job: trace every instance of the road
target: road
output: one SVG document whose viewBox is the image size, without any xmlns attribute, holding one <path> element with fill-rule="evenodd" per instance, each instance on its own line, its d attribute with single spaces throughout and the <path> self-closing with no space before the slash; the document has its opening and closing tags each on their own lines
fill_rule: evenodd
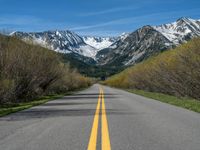
<svg viewBox="0 0 200 150">
<path fill-rule="evenodd" d="M 85 90 L 70 96 L 65 96 L 64 98 L 46 103 L 46 104 L 0 118 L 0 150 L 88 150 L 93 150 L 97 149 L 108 150 L 110 149 L 115 150 L 200 150 L 200 114 L 188 110 L 136 95 L 120 90 L 108 87 L 102 86 L 96 84 Z"/>
</svg>

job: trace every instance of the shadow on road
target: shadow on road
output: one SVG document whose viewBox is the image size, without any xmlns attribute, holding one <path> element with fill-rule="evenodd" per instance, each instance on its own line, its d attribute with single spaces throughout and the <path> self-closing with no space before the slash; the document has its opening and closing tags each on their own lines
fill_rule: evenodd
<svg viewBox="0 0 200 150">
<path fill-rule="evenodd" d="M 96 102 L 54 102 L 52 103 L 47 103 L 42 105 L 45 106 L 59 106 L 72 105 L 87 105 L 96 104 Z"/>
<path fill-rule="evenodd" d="M 81 96 L 87 95 L 87 96 L 91 95 L 95 95 L 98 96 L 100 94 L 98 93 L 82 93 L 84 94 L 81 93 L 80 94 L 76 94 L 73 96 L 79 95 L 79 96 L 83 95 Z M 107 95 L 116 95 L 118 94 L 108 93 L 104 93 L 105 97 Z"/>
<path fill-rule="evenodd" d="M 67 117 L 71 116 L 75 117 L 86 116 L 93 116 L 95 113 L 96 109 L 61 109 L 43 108 L 33 108 L 31 109 L 26 111 L 22 111 L 12 115 L 10 115 L 4 118 L 1 118 L 0 120 L 9 121 L 23 121 L 35 119 L 42 119 L 58 117 Z M 111 109 L 106 109 L 106 114 L 109 115 L 127 115 L 134 114 L 133 112 L 129 112 L 125 110 Z"/>
<path fill-rule="evenodd" d="M 23 120 L 23 121 L 40 118 L 44 119 L 47 118 L 59 117 L 78 116 L 87 116 L 94 115 L 96 110 L 95 110 L 97 103 L 99 93 L 90 93 L 86 94 L 77 94 L 69 96 L 66 96 L 61 99 L 49 102 L 40 106 L 34 107 L 30 109 L 13 114 L 12 114 L 0 119 L 0 120 L 13 121 L 19 121 Z M 111 109 L 106 109 L 107 116 L 108 115 L 125 115 L 132 114 L 132 112 L 128 112 L 127 110 Z M 109 98 L 110 99 L 115 98 L 114 94 L 105 93 L 105 98 Z M 72 106 L 74 107 L 69 107 Z"/>
<path fill-rule="evenodd" d="M 77 100 L 86 99 L 98 99 L 99 95 L 99 93 L 87 93 L 81 94 L 82 93 L 78 94 L 75 94 L 70 96 L 66 96 L 62 99 L 72 100 L 79 99 Z M 104 97 L 107 98 L 111 99 L 116 98 L 116 95 L 118 94 L 104 93 Z"/>
</svg>

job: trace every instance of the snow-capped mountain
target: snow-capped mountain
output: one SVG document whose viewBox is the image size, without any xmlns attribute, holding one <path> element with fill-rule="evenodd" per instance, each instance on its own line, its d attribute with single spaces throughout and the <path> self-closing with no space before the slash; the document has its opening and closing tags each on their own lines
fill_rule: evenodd
<svg viewBox="0 0 200 150">
<path fill-rule="evenodd" d="M 163 51 L 170 49 L 195 37 L 196 37 L 200 36 L 200 20 L 196 20 L 188 18 L 180 18 L 175 22 L 158 26 L 145 26 L 131 33 L 122 36 L 114 43 L 109 47 L 102 50 L 97 53 L 96 58 L 97 59 L 99 64 L 104 65 L 112 65 L 125 66 L 132 65 L 150 57 Z"/>
<path fill-rule="evenodd" d="M 154 26 L 154 29 L 160 32 L 161 33 L 168 39 L 176 45 L 180 44 L 187 41 L 192 38 L 198 36 L 200 36 L 200 20 L 196 20 L 188 18 L 183 17 L 183 18 L 178 19 L 177 21 L 172 23 L 160 25 L 161 26 Z"/>
<path fill-rule="evenodd" d="M 95 48 L 85 43 L 83 39 L 79 36 L 73 32 L 67 30 L 63 31 L 61 31 L 55 30 L 57 31 L 53 31 L 35 32 L 28 33 L 24 32 L 15 32 L 10 35 L 12 36 L 16 36 L 27 42 L 33 42 L 34 44 L 38 44 L 42 46 L 56 51 L 62 53 L 76 53 L 83 56 L 94 58 L 98 50 Z"/>
<path fill-rule="evenodd" d="M 126 37 L 121 38 L 110 46 L 110 47 L 98 52 L 96 56 L 99 63 L 99 64 L 103 65 L 107 64 L 111 65 L 126 66 L 139 62 L 153 55 L 161 52 L 167 49 L 172 48 L 173 43 L 171 42 L 159 32 L 154 29 L 153 27 L 149 26 L 145 26 L 125 36 Z"/>
<path fill-rule="evenodd" d="M 99 37 L 87 36 L 83 36 L 83 39 L 85 43 L 99 50 L 106 48 L 113 44 L 117 39 L 118 38 L 112 37 Z"/>
</svg>

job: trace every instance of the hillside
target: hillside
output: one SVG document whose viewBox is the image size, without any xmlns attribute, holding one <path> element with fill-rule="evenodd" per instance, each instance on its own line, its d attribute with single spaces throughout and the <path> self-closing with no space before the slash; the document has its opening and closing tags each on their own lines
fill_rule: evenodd
<svg viewBox="0 0 200 150">
<path fill-rule="evenodd" d="M 200 99 L 200 95 L 199 91 L 200 87 L 200 38 L 195 38 L 189 42 L 178 47 L 174 49 L 163 53 L 158 55 L 127 69 L 119 74 L 111 77 L 105 82 L 105 84 L 116 87 L 143 90 L 153 92 L 159 92 L 163 93 L 177 96 L 190 97 Z"/>
</svg>

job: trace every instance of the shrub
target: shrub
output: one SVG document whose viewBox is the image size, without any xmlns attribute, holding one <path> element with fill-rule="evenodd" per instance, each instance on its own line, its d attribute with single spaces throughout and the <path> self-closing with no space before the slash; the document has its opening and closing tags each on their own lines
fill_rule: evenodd
<svg viewBox="0 0 200 150">
<path fill-rule="evenodd" d="M 198 99 L 200 99 L 200 91 L 199 93 L 200 85 L 200 38 L 195 38 L 189 42 L 178 47 L 174 49 L 163 53 L 155 57 L 153 57 L 141 63 L 129 68 L 121 73 L 112 77 L 108 79 L 105 83 L 112 86 L 127 88 L 132 88 L 149 91 L 154 92 L 159 92 L 177 96 L 186 96 Z"/>
<path fill-rule="evenodd" d="M 55 52 L 39 46 L 35 45 L 27 44 L 17 39 L 12 37 L 0 36 L 0 97 L 0 103 L 6 103 L 26 101 L 31 100 L 36 97 L 49 92 L 48 90 L 55 85 L 60 88 L 62 92 L 70 90 L 84 86 L 89 86 L 84 82 L 88 82 L 85 78 L 75 71 L 69 69 L 69 65 L 64 65 L 66 64 L 61 63 L 60 57 Z M 53 92 L 55 93 L 58 91 L 56 90 Z"/>
</svg>

